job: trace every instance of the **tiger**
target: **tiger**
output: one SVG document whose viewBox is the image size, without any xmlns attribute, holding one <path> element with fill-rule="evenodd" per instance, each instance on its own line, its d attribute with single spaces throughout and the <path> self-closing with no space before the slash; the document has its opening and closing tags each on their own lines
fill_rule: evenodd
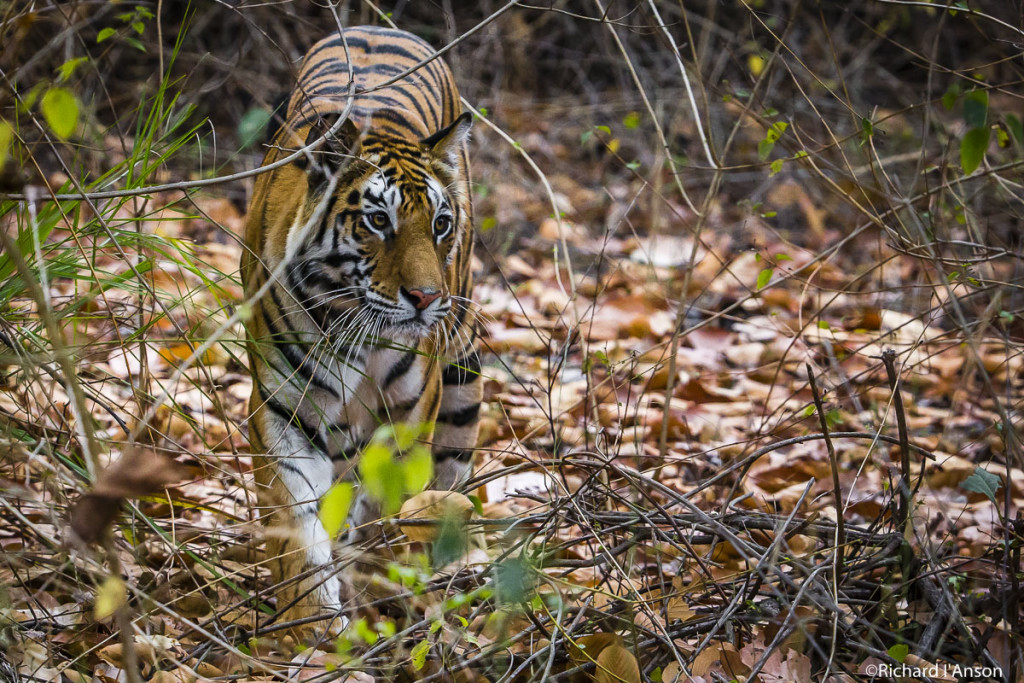
<svg viewBox="0 0 1024 683">
<path fill-rule="evenodd" d="M 476 446 L 482 389 L 475 317 L 471 304 L 473 224 L 467 141 L 474 118 L 463 112 L 451 70 L 425 41 L 404 31 L 375 27 L 349 27 L 317 42 L 304 56 L 279 132 L 274 135 L 262 163 L 266 167 L 307 146 L 306 154 L 257 176 L 247 214 L 241 272 L 248 310 L 246 343 L 253 384 L 247 423 L 260 513 L 280 618 L 287 622 L 341 614 L 340 581 L 332 566 L 332 543 L 318 515 L 321 498 L 339 478 L 351 477 L 358 455 L 379 425 L 401 423 L 422 426 L 435 463 L 435 488 L 452 487 L 469 476 Z"/>
</svg>

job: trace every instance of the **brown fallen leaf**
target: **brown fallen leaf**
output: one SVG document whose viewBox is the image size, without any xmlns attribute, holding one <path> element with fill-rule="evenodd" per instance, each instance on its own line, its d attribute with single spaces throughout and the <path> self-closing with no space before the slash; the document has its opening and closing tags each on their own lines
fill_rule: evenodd
<svg viewBox="0 0 1024 683">
<path fill-rule="evenodd" d="M 594 661 L 599 661 L 600 654 L 609 647 L 621 647 L 623 642 L 621 636 L 615 633 L 595 633 L 597 634 L 586 635 L 576 638 L 575 642 L 570 644 L 569 655 L 572 661 L 578 665 Z"/>
<path fill-rule="evenodd" d="M 737 678 L 750 672 L 750 668 L 742 662 L 739 652 L 732 643 L 721 641 L 712 642 L 693 659 L 691 673 L 695 676 L 703 677 L 711 670 L 713 665 L 717 663 L 728 678 Z"/>
<path fill-rule="evenodd" d="M 70 513 L 71 528 L 82 541 L 89 543 L 98 540 L 119 511 L 122 501 L 127 498 L 138 498 L 160 491 L 167 485 L 184 479 L 188 473 L 184 466 L 151 450 L 136 449 L 125 452 L 121 458 L 100 473 L 92 490 L 80 497 Z"/>
<path fill-rule="evenodd" d="M 613 683 L 617 682 L 640 683 L 642 679 L 636 658 L 630 651 L 620 645 L 612 645 L 603 649 L 597 658 L 598 669 L 595 675 L 596 683 Z"/>
</svg>

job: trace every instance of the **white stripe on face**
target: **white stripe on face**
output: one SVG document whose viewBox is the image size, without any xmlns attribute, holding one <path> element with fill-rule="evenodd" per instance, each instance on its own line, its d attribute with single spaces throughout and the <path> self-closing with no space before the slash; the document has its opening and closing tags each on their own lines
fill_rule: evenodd
<svg viewBox="0 0 1024 683">
<path fill-rule="evenodd" d="M 454 220 L 452 212 L 444 195 L 443 189 L 437 180 L 428 176 L 426 179 L 426 186 L 428 198 L 433 209 L 433 214 L 431 224 L 432 235 L 437 243 L 447 237 L 454 228 Z M 438 217 L 446 214 L 452 221 L 452 227 L 442 234 L 437 234 L 433 229 Z"/>
<path fill-rule="evenodd" d="M 397 185 L 389 183 L 383 173 L 379 172 L 372 175 L 363 189 L 361 207 L 364 215 L 361 220 L 367 228 L 382 238 L 386 235 L 387 228 L 381 230 L 370 218 L 373 214 L 382 212 L 388 216 L 390 229 L 396 231 L 398 227 L 398 210 L 402 201 L 401 192 Z"/>
</svg>

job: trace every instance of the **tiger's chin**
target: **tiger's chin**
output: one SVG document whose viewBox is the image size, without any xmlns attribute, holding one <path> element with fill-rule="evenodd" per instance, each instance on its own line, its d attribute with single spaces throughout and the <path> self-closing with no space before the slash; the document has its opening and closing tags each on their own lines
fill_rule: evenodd
<svg viewBox="0 0 1024 683">
<path fill-rule="evenodd" d="M 416 344 L 433 333 L 437 328 L 439 323 L 428 323 L 424 321 L 416 319 L 397 322 L 393 323 L 383 332 L 383 336 L 399 341 L 411 344 Z"/>
</svg>

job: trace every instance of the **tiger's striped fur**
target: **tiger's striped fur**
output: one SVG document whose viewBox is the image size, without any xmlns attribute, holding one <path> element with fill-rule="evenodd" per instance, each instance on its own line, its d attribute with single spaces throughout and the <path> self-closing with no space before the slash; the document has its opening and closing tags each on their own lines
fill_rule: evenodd
<svg viewBox="0 0 1024 683">
<path fill-rule="evenodd" d="M 440 486 L 450 486 L 468 471 L 476 441 L 481 392 L 473 315 L 470 309 L 472 230 L 467 139 L 472 117 L 462 113 L 451 71 L 437 58 L 391 84 L 386 83 L 434 54 L 428 44 L 406 32 L 357 26 L 317 42 L 306 55 L 282 126 L 263 162 L 268 165 L 335 128 L 316 153 L 259 176 L 248 213 L 242 275 L 247 298 L 272 284 L 254 303 L 248 324 L 250 365 L 254 380 L 249 427 L 262 518 L 267 527 L 267 550 L 276 583 L 284 582 L 278 600 L 288 620 L 339 608 L 339 583 L 330 570 L 331 543 L 318 518 L 318 501 L 335 480 L 353 468 L 353 458 L 378 426 L 389 421 L 432 425 L 432 445 Z"/>
</svg>

